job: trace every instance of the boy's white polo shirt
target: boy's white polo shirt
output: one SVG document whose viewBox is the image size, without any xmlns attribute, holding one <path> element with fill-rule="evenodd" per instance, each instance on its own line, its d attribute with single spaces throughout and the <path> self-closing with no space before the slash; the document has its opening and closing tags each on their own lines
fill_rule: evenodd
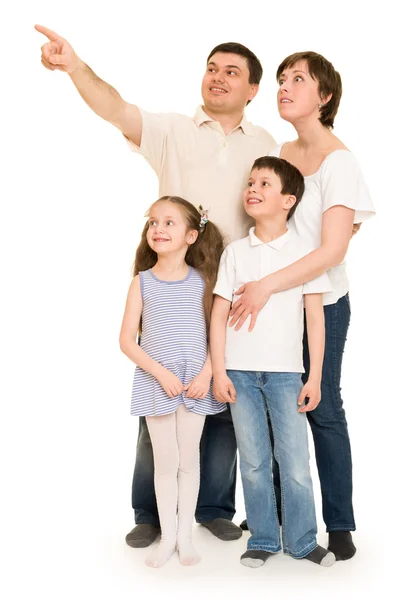
<svg viewBox="0 0 397 600">
<path fill-rule="evenodd" d="M 256 371 L 281 372 L 304 372 L 303 362 L 304 294 L 330 292 L 332 288 L 327 275 L 324 274 L 310 282 L 285 291 L 273 294 L 263 309 L 259 312 L 255 327 L 252 332 L 248 332 L 250 319 L 247 319 L 242 328 L 237 331 L 227 326 L 225 357 L 225 369 Z M 301 240 L 292 229 L 270 243 L 264 243 L 256 236 L 253 227 L 249 231 L 249 235 L 228 245 L 222 256 L 214 293 L 232 302 L 236 300 L 235 291 L 245 283 L 258 280 L 295 262 L 310 252 L 311 248 L 305 247 Z"/>
</svg>

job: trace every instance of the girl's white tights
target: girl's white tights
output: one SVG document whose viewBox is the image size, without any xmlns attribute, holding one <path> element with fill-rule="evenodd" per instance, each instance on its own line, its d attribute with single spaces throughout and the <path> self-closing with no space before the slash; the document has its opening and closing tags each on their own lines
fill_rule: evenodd
<svg viewBox="0 0 397 600">
<path fill-rule="evenodd" d="M 146 417 L 147 424 L 152 444 L 154 457 L 154 481 L 161 531 L 161 539 L 159 544 L 146 560 L 147 565 L 153 567 L 160 567 L 178 550 L 180 563 L 184 565 L 191 565 L 197 563 L 200 559 L 192 544 L 192 527 L 199 489 L 199 471 L 200 467 L 199 446 L 205 420 L 205 416 L 189 412 L 182 403 L 175 413 L 161 416 Z"/>
</svg>

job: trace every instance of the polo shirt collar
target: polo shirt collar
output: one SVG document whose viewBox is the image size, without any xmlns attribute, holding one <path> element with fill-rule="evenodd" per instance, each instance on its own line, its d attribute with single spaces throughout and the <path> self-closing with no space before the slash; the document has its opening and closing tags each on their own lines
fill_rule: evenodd
<svg viewBox="0 0 397 600">
<path fill-rule="evenodd" d="M 251 136 L 255 136 L 255 132 L 254 127 L 250 122 L 246 120 L 245 115 L 244 115 L 240 125 L 239 125 L 245 134 Z"/>
<path fill-rule="evenodd" d="M 208 116 L 201 105 L 197 107 L 195 115 L 193 119 L 196 125 L 199 127 L 206 122 L 213 122 L 219 124 L 217 121 Z M 248 121 L 246 119 L 244 115 L 239 125 L 235 129 L 241 128 L 243 132 L 247 135 L 254 136 L 255 134 L 253 125 Z"/>
<path fill-rule="evenodd" d="M 289 230 L 285 233 L 279 237 L 267 243 L 266 244 L 255 235 L 254 231 L 256 227 L 252 227 L 249 231 L 249 235 L 251 246 L 266 245 L 276 250 L 281 250 L 285 245 L 289 239 L 290 235 L 290 231 Z"/>
<path fill-rule="evenodd" d="M 194 117 L 194 121 L 198 127 L 202 125 L 203 123 L 208 122 L 214 121 L 214 119 L 213 119 L 206 114 L 201 105 L 199 106 L 198 106 Z"/>
</svg>

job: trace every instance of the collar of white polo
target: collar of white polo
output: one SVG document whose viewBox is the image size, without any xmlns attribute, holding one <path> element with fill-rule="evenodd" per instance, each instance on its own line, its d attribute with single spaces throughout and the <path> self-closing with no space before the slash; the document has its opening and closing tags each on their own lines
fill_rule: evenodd
<svg viewBox="0 0 397 600">
<path fill-rule="evenodd" d="M 276 250 L 281 250 L 289 239 L 291 234 L 289 230 L 285 233 L 277 238 L 267 243 L 264 242 L 257 237 L 254 232 L 256 227 L 252 227 L 249 231 L 249 235 L 251 246 L 266 245 Z"/>
</svg>

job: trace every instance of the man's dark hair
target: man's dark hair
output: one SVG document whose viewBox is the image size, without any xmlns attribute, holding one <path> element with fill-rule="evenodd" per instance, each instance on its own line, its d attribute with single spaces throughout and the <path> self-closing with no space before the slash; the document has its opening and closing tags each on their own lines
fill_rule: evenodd
<svg viewBox="0 0 397 600">
<path fill-rule="evenodd" d="M 249 84 L 259 84 L 261 80 L 263 72 L 263 69 L 259 60 L 253 52 L 243 45 L 235 42 L 231 42 L 227 43 L 224 43 L 217 46 L 211 51 L 207 59 L 207 64 L 216 52 L 236 54 L 243 57 L 247 60 L 249 72 Z"/>
<path fill-rule="evenodd" d="M 290 209 L 287 216 L 288 221 L 293 215 L 303 195 L 305 187 L 304 178 L 300 171 L 294 166 L 286 160 L 280 158 L 269 156 L 257 158 L 252 167 L 251 172 L 255 169 L 268 169 L 274 172 L 279 177 L 282 187 L 281 193 L 285 195 L 291 195 L 295 196 L 296 200 L 295 204 Z"/>
<path fill-rule="evenodd" d="M 342 83 L 340 75 L 335 69 L 330 61 L 321 55 L 311 51 L 306 51 L 293 54 L 284 59 L 277 69 L 277 81 L 279 82 L 281 74 L 286 68 L 290 68 L 294 66 L 299 62 L 304 61 L 307 63 L 308 70 L 311 77 L 318 82 L 318 88 L 321 97 L 326 97 L 332 93 L 330 100 L 323 105 L 320 110 L 320 122 L 327 128 L 332 129 L 334 124 L 334 120 L 337 113 L 342 93 Z"/>
</svg>

